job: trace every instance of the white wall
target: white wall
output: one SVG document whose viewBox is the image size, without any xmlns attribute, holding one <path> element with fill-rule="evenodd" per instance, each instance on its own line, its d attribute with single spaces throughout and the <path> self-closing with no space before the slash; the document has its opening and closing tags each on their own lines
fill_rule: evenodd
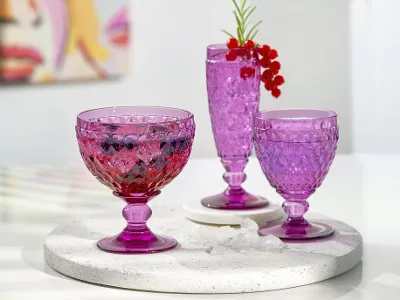
<svg viewBox="0 0 400 300">
<path fill-rule="evenodd" d="M 400 69 L 400 0 L 355 0 L 352 7 L 353 17 L 352 21 L 353 49 L 353 67 L 354 113 L 355 143 L 354 147 L 355 151 L 363 153 L 370 152 L 375 153 L 400 152 L 400 131 L 399 112 L 400 108 L 398 74 Z"/>
<path fill-rule="evenodd" d="M 287 83 L 283 97 L 278 101 L 270 99 L 265 92 L 261 101 L 261 108 L 275 108 L 308 107 L 330 109 L 338 112 L 341 131 L 339 151 L 344 152 L 351 152 L 353 132 L 351 120 L 352 120 L 350 61 L 350 0 L 303 0 L 299 1 L 287 0 L 252 0 L 258 7 L 256 18 L 265 20 L 261 27 L 260 39 L 267 41 L 280 50 L 283 67 Z"/>
<path fill-rule="evenodd" d="M 0 164 L 29 163 L 57 163 L 76 162 L 80 160 L 77 149 L 74 130 L 75 116 L 80 111 L 91 108 L 116 105 L 162 105 L 180 107 L 194 112 L 198 126 L 194 156 L 214 156 L 215 152 L 209 119 L 205 83 L 205 52 L 207 44 L 225 41 L 226 37 L 220 32 L 221 28 L 233 28 L 231 0 L 133 0 L 134 33 L 132 55 L 132 74 L 120 81 L 28 87 L 0 87 L 0 124 L 3 129 L 1 143 Z M 280 50 L 284 73 L 287 78 L 287 84 L 281 100 L 274 100 L 264 92 L 262 99 L 262 108 L 285 107 L 320 107 L 339 111 L 342 128 L 340 150 L 346 152 L 352 149 L 351 141 L 352 131 L 351 123 L 352 107 L 350 100 L 349 57 L 349 0 L 268 0 L 252 0 L 259 7 L 255 18 L 265 20 L 258 40 L 267 42 Z"/>
</svg>

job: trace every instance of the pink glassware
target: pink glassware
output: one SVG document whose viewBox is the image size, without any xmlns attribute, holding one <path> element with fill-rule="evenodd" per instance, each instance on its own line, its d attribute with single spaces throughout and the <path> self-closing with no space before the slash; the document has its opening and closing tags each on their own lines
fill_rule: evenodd
<svg viewBox="0 0 400 300">
<path fill-rule="evenodd" d="M 268 201 L 264 198 L 252 195 L 245 191 L 241 184 L 247 179 L 244 170 L 253 147 L 253 128 L 254 114 L 258 111 L 260 95 L 260 66 L 258 61 L 249 53 L 250 58 L 245 60 L 239 56 L 235 61 L 227 61 L 226 54 L 228 50 L 226 45 L 210 45 L 207 50 L 207 85 L 210 113 L 214 137 L 219 156 L 226 171 L 223 178 L 229 187 L 222 193 L 202 199 L 202 205 L 210 208 L 231 210 L 260 208 L 268 205 Z M 242 68 L 251 68 L 255 70 L 254 76 L 245 79 L 241 77 Z"/>
<path fill-rule="evenodd" d="M 286 221 L 268 224 L 259 230 L 259 234 L 263 236 L 271 234 L 283 239 L 294 240 L 303 240 L 328 237 L 334 233 L 334 229 L 329 225 L 318 222 L 309 223 L 304 217 L 309 208 L 308 198 L 320 187 L 328 172 L 335 156 L 339 134 L 336 112 L 320 110 L 290 109 L 288 110 L 271 110 L 258 113 L 255 120 L 255 147 L 258 159 L 265 175 L 271 185 L 285 200 L 283 208 L 288 217 Z"/>
<path fill-rule="evenodd" d="M 116 253 L 151 253 L 169 250 L 177 246 L 177 241 L 170 237 L 158 236 L 151 231 L 146 224 L 152 213 L 151 209 L 147 204 L 151 199 L 160 194 L 160 190 L 174 179 L 182 170 L 186 164 L 190 155 L 195 132 L 195 124 L 193 114 L 189 112 L 177 109 L 158 107 L 113 107 L 91 110 L 78 114 L 76 130 L 80 152 L 85 164 L 92 174 L 103 184 L 113 190 L 114 195 L 124 200 L 127 204 L 122 213 L 127 222 L 125 229 L 118 235 L 104 238 L 97 243 L 98 247 L 104 251 Z"/>
</svg>

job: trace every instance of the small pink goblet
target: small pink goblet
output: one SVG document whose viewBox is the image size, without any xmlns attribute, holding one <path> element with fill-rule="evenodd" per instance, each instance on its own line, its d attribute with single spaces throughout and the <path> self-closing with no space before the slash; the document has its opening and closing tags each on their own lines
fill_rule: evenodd
<svg viewBox="0 0 400 300">
<path fill-rule="evenodd" d="M 269 224 L 259 230 L 259 235 L 274 235 L 282 239 L 295 240 L 302 240 L 327 237 L 334 233 L 334 229 L 329 225 L 315 222 L 311 223 L 304 219 L 304 215 L 309 209 L 308 199 L 322 183 L 328 173 L 336 152 L 339 135 L 336 113 L 330 111 L 297 109 L 271 110 L 258 113 L 255 120 L 255 147 L 258 159 L 264 173 L 271 185 L 286 200 L 282 206 L 288 216 L 287 221 Z"/>
<path fill-rule="evenodd" d="M 178 244 L 174 238 L 155 235 L 146 224 L 152 213 L 150 208 L 147 204 L 151 199 L 160 194 L 160 190 L 174 179 L 182 170 L 186 164 L 190 155 L 195 132 L 195 125 L 193 113 L 177 109 L 158 107 L 112 107 L 92 110 L 78 114 L 76 130 L 78 143 L 81 155 L 87 167 L 94 176 L 102 183 L 113 190 L 114 195 L 126 201 L 127 205 L 123 210 L 123 216 L 128 223 L 124 230 L 119 235 L 104 238 L 97 243 L 98 247 L 105 251 L 115 253 L 151 253 L 165 251 L 173 248 Z"/>
</svg>

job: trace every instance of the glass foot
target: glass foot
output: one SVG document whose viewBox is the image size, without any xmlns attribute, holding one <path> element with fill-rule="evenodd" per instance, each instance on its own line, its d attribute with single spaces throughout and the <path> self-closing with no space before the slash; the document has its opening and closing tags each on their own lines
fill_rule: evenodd
<svg viewBox="0 0 400 300">
<path fill-rule="evenodd" d="M 201 200 L 201 203 L 208 208 L 230 210 L 239 210 L 254 209 L 263 208 L 268 205 L 268 200 L 262 197 L 252 195 L 246 192 L 239 194 L 229 194 L 223 193 L 205 198 Z"/>
<path fill-rule="evenodd" d="M 317 222 L 313 222 L 303 225 L 290 225 L 286 223 L 282 222 L 273 222 L 262 227 L 257 231 L 261 236 L 272 235 L 284 240 L 309 240 L 314 239 L 325 238 L 331 236 L 334 232 L 334 228 L 326 224 L 321 223 Z"/>
<path fill-rule="evenodd" d="M 177 242 L 173 237 L 158 236 L 150 232 L 145 235 L 143 235 L 139 238 L 131 239 L 124 232 L 119 235 L 105 238 L 97 242 L 97 246 L 102 250 L 108 252 L 114 253 L 129 254 L 152 253 L 156 253 L 171 250 L 177 246 Z"/>
</svg>

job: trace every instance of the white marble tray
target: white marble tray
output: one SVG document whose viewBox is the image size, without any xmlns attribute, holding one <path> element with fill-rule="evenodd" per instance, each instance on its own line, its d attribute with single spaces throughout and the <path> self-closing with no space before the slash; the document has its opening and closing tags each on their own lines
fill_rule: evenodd
<svg viewBox="0 0 400 300">
<path fill-rule="evenodd" d="M 124 225 L 123 219 L 96 219 L 76 222 L 59 227 L 48 236 L 45 242 L 45 259 L 50 266 L 62 274 L 87 282 L 128 289 L 175 293 L 240 293 L 284 289 L 319 282 L 338 275 L 351 269 L 360 261 L 362 254 L 362 238 L 355 229 L 343 223 L 331 220 L 327 222 L 336 228 L 336 234 L 328 239 L 310 243 L 284 244 L 275 238 L 266 238 L 259 240 L 254 229 L 255 224 L 250 221 L 247 229 L 240 229 L 241 234 L 237 235 L 236 229 L 226 227 L 222 228 L 196 224 L 184 218 L 158 218 L 152 217 L 151 228 L 157 233 L 169 234 L 177 238 L 180 245 L 174 250 L 158 254 L 136 255 L 118 255 L 102 252 L 96 246 L 96 241 L 104 236 L 117 233 Z"/>
</svg>

